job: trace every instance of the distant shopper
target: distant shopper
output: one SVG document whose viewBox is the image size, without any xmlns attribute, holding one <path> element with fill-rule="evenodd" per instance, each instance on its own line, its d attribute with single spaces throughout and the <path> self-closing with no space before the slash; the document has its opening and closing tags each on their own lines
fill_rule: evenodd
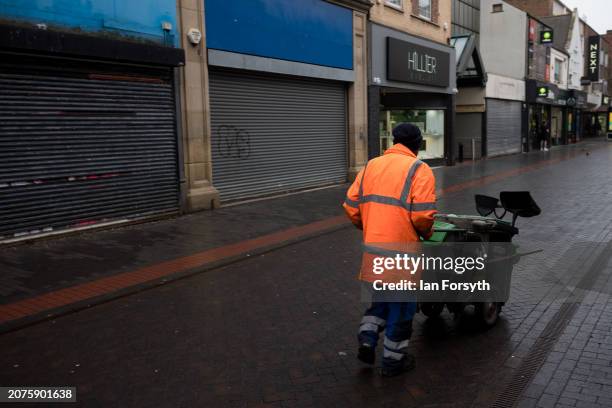
<svg viewBox="0 0 612 408">
<path fill-rule="evenodd" d="M 548 146 L 550 137 L 550 133 L 549 129 L 545 120 L 542 120 L 538 129 L 538 135 L 540 147 L 540 151 L 549 151 Z"/>
<path fill-rule="evenodd" d="M 598 118 L 596 118 L 594 126 L 595 132 L 595 136 L 598 137 L 600 136 L 602 127 L 601 128 L 601 124 Z"/>
<path fill-rule="evenodd" d="M 369 161 L 348 190 L 344 208 L 354 225 L 363 230 L 363 240 L 365 245 L 387 243 L 401 244 L 420 241 L 420 237 L 429 238 L 432 232 L 435 210 L 435 178 L 429 166 L 416 158 L 423 139 L 419 127 L 404 122 L 393 129 L 394 145 L 381 156 Z M 381 302 L 373 301 L 370 307 L 366 310 L 360 325 L 358 336 L 359 345 L 358 358 L 369 365 L 375 362 L 375 351 L 380 333 L 385 330 L 382 367 L 381 374 L 385 376 L 395 376 L 414 367 L 415 363 L 414 357 L 406 353 L 412 332 L 412 321 L 416 308 L 416 302 Z M 376 278 L 370 273 L 363 273 L 368 269 L 362 265 L 361 280 L 372 283 Z"/>
</svg>

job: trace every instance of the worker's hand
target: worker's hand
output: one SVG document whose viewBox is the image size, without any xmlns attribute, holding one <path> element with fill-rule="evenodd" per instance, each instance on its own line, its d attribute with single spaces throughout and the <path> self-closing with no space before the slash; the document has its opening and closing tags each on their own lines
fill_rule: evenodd
<svg viewBox="0 0 612 408">
<path fill-rule="evenodd" d="M 422 234 L 423 239 L 425 240 L 429 240 L 433 234 L 434 233 L 433 228 L 426 232 L 427 233 Z"/>
</svg>

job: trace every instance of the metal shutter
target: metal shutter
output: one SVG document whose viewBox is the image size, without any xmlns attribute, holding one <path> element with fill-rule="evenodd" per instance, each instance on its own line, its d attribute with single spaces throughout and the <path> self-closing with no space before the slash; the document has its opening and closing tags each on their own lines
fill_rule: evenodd
<svg viewBox="0 0 612 408">
<path fill-rule="evenodd" d="M 215 71 L 210 76 L 213 183 L 220 193 L 222 200 L 232 200 L 346 181 L 347 175 L 346 97 L 344 84 L 332 82 Z"/>
<path fill-rule="evenodd" d="M 159 72 L 160 76 L 98 71 L 80 71 L 74 68 L 27 67 L 17 63 L 0 67 L 0 238 L 95 224 L 99 222 L 178 211 L 179 192 L 174 99 L 170 70 Z"/>
<path fill-rule="evenodd" d="M 521 152 L 521 102 L 491 99 L 487 99 L 487 155 L 490 157 Z"/>
</svg>

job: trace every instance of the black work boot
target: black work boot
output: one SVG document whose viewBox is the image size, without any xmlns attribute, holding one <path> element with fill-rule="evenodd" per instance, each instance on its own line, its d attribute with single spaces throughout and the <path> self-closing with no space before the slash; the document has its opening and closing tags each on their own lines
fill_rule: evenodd
<svg viewBox="0 0 612 408">
<path fill-rule="evenodd" d="M 416 362 L 414 355 L 406 354 L 402 360 L 397 361 L 397 364 L 389 365 L 384 365 L 381 369 L 380 374 L 384 377 L 393 377 L 409 371 L 415 368 Z"/>
<path fill-rule="evenodd" d="M 364 343 L 359 347 L 358 352 L 358 356 L 357 356 L 359 360 L 366 364 L 372 365 L 375 361 L 375 349 L 370 345 L 366 343 Z"/>
</svg>

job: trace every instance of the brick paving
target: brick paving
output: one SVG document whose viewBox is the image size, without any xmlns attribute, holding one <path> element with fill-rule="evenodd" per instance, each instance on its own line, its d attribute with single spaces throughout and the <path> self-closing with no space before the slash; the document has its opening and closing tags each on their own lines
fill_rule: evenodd
<svg viewBox="0 0 612 408">
<path fill-rule="evenodd" d="M 521 363 L 584 272 L 579 264 L 596 256 L 596 249 L 610 242 L 612 231 L 609 179 L 612 172 L 612 147 L 597 145 L 588 157 L 580 146 L 553 151 L 548 165 L 541 164 L 544 154 L 516 156 L 436 171 L 442 189 L 447 188 L 440 202 L 441 210 L 473 214 L 473 193 L 497 194 L 501 190 L 530 189 L 544 212 L 532 220 L 518 220 L 521 233 L 516 240 L 524 250 L 544 248 L 544 252 L 521 259 L 515 271 L 510 302 L 505 306 L 500 323 L 488 331 L 477 330 L 470 318 L 457 319 L 445 312 L 441 319 L 427 320 L 420 314 L 415 320 L 411 349 L 417 358 L 417 369 L 401 378 L 384 379 L 355 362 L 355 332 L 363 308 L 355 275 L 359 261 L 359 233 L 351 229 L 338 230 L 229 265 L 0 336 L 3 357 L 0 366 L 0 385 L 76 384 L 80 406 L 139 406 L 282 407 L 491 406 Z M 611 272 L 609 259 L 520 399 L 520 406 L 610 406 L 612 380 Z M 125 232 L 106 231 L 92 235 L 98 238 Z M 469 183 L 465 189 L 450 189 L 459 183 Z M 70 248 L 48 241 L 44 246 Z M 24 263 L 13 263 L 13 269 L 20 270 Z M 332 208 L 332 204 L 321 202 L 321 208 Z M 529 172 L 515 169 L 531 165 Z M 241 211 L 238 206 L 224 211 Z M 292 222 L 305 222 L 297 216 Z M 504 178 L 495 175 L 511 172 Z"/>
</svg>

